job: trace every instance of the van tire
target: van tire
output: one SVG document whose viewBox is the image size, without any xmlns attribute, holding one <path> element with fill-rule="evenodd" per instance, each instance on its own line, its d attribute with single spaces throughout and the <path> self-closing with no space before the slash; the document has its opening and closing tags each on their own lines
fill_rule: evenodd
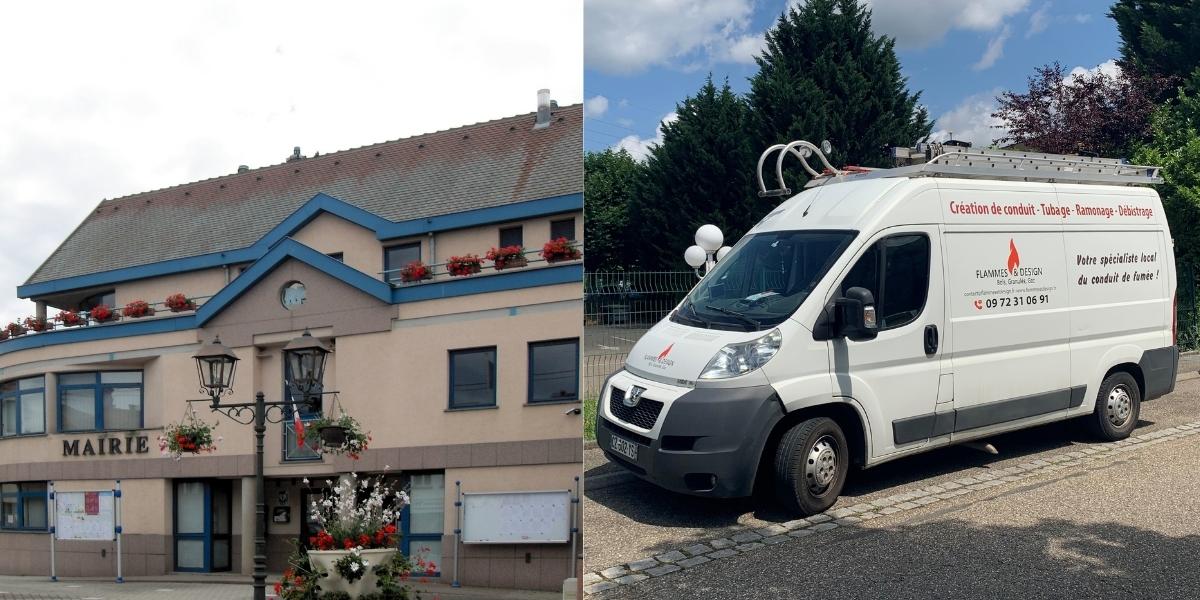
<svg viewBox="0 0 1200 600">
<path fill-rule="evenodd" d="M 835 503 L 843 488 L 849 467 L 849 449 L 844 433 L 833 419 L 820 417 L 803 421 L 793 426 L 782 436 L 777 447 L 774 462 L 774 485 L 776 497 L 787 511 L 805 516 L 821 513 Z"/>
<path fill-rule="evenodd" d="M 1111 374 L 1102 382 L 1098 393 L 1094 413 L 1085 419 L 1092 434 L 1104 441 L 1117 441 L 1127 438 L 1135 428 L 1139 419 L 1141 394 L 1138 384 L 1132 375 L 1122 370 Z"/>
</svg>

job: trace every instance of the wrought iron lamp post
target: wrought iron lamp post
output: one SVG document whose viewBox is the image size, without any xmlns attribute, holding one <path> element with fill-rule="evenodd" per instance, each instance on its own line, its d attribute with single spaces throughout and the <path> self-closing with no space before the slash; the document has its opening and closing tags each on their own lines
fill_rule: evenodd
<svg viewBox="0 0 1200 600">
<path fill-rule="evenodd" d="M 232 386 L 238 358 L 228 347 L 222 345 L 219 336 L 211 342 L 204 344 L 195 356 L 202 391 L 211 399 L 211 411 L 222 413 L 240 424 L 253 424 L 255 439 L 256 519 L 253 582 L 255 600 L 266 600 L 266 520 L 265 485 L 263 462 L 264 437 L 267 422 L 278 423 L 284 419 L 283 407 L 298 404 L 294 401 L 266 402 L 263 392 L 257 392 L 253 403 L 221 403 L 221 396 L 232 394 Z M 304 401 L 311 402 L 314 396 L 319 400 L 321 392 L 316 392 L 321 386 L 326 360 L 330 350 L 306 330 L 303 335 L 292 340 L 284 347 L 284 358 L 290 368 L 292 379 L 287 382 L 289 391 L 300 395 Z M 267 412 L 275 408 L 276 418 L 270 418 Z"/>
</svg>

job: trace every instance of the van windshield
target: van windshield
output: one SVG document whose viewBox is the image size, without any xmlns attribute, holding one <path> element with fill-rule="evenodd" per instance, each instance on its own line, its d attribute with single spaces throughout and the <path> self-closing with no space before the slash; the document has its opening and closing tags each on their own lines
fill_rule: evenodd
<svg viewBox="0 0 1200 600">
<path fill-rule="evenodd" d="M 791 316 L 807 297 L 854 237 L 855 231 L 818 231 L 808 230 L 764 232 L 744 237 L 720 263 L 700 281 L 671 319 L 684 324 L 712 329 L 727 329 L 760 330 L 773 327 Z"/>
</svg>

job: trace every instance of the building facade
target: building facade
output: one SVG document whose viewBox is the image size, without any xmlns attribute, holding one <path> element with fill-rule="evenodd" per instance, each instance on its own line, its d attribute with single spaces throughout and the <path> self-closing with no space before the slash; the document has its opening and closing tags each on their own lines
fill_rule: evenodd
<svg viewBox="0 0 1200 600">
<path fill-rule="evenodd" d="M 582 469 L 579 371 L 582 315 L 582 112 L 579 106 L 557 108 L 309 158 L 296 153 L 285 163 L 101 202 L 17 292 L 37 303 L 36 318 L 0 333 L 0 574 L 50 574 L 50 485 L 56 492 L 110 490 L 120 479 L 125 576 L 201 571 L 252 572 L 254 521 L 253 430 L 195 403 L 198 418 L 216 425 L 217 451 L 176 460 L 159 452 L 163 428 L 184 418 L 188 400 L 203 398 L 193 355 L 202 343 L 218 338 L 240 358 L 229 402 L 251 402 L 258 391 L 274 402 L 285 398 L 283 345 L 306 330 L 332 348 L 324 378 L 326 415 L 340 408 L 360 420 L 373 437 L 360 459 L 320 453 L 312 436 L 298 444 L 289 407 L 267 431 L 265 446 L 269 572 L 282 572 L 293 541 L 304 543 L 314 531 L 304 508 L 329 482 L 346 473 L 386 473 L 413 498 L 401 521 L 403 551 L 434 561 L 444 581 L 451 577 L 456 528 L 455 481 L 467 492 L 571 490 Z M 570 544 L 459 545 L 459 576 L 464 585 L 557 590 L 573 565 Z M 57 541 L 57 573 L 62 576 L 108 576 L 116 573 L 113 541 Z M 499 266 L 483 257 L 479 273 L 450 274 L 447 262 L 513 245 L 524 247 L 524 257 Z M 195 302 L 174 313 L 163 301 L 178 292 Z M 554 239 L 569 251 L 543 259 L 543 245 Z M 137 317 L 139 300 L 150 307 Z"/>
</svg>

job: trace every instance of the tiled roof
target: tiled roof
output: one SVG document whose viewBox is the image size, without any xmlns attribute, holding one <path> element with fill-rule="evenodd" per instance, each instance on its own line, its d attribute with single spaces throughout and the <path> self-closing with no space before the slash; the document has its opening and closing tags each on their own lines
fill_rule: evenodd
<svg viewBox="0 0 1200 600">
<path fill-rule="evenodd" d="M 582 192 L 582 105 L 554 108 L 549 127 L 534 130 L 535 112 L 313 157 L 143 193 L 103 201 L 29 278 L 27 284 L 248 247 L 320 191 L 391 221 L 403 221 Z"/>
</svg>

